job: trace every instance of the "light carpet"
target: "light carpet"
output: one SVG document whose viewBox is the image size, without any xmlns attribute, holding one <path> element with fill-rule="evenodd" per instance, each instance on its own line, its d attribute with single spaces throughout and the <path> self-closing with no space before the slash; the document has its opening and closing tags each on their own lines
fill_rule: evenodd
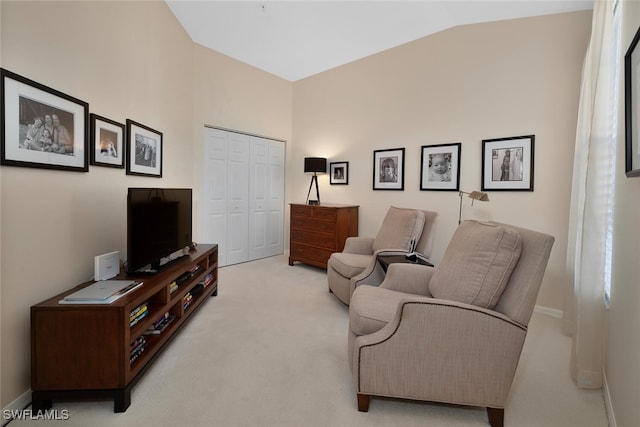
<svg viewBox="0 0 640 427">
<path fill-rule="evenodd" d="M 125 413 L 113 414 L 113 402 L 54 402 L 53 409 L 70 411 L 67 421 L 17 420 L 10 423 L 10 427 L 55 425 L 74 426 L 288 426 L 434 426 L 488 426 L 486 409 L 391 399 L 373 398 L 369 412 L 358 413 L 347 357 L 348 308 L 328 292 L 326 272 L 306 265 L 289 266 L 285 255 L 222 268 L 219 272 L 219 294 L 210 299 L 178 335 L 133 389 L 130 406 Z M 541 314 L 534 314 L 505 413 L 505 425 L 522 427 L 559 426 L 602 427 L 608 425 L 601 390 L 577 390 L 569 375 L 570 339 L 562 334 L 560 320 Z"/>
</svg>

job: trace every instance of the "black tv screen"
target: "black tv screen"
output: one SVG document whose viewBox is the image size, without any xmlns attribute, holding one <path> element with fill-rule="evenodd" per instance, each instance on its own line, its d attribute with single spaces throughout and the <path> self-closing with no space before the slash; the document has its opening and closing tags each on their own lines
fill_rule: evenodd
<svg viewBox="0 0 640 427">
<path fill-rule="evenodd" d="M 170 255 L 182 250 L 192 244 L 192 189 L 156 188 L 129 188 L 127 200 L 127 273 L 153 273 L 161 269 L 174 259 L 169 259 Z"/>
</svg>

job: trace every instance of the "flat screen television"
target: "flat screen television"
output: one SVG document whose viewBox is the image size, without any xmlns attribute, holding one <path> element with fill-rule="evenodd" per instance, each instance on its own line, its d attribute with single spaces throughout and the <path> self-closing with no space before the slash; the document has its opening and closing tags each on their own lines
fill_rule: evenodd
<svg viewBox="0 0 640 427">
<path fill-rule="evenodd" d="M 183 188 L 129 188 L 127 199 L 127 272 L 131 274 L 152 274 L 181 258 L 182 252 L 176 255 L 175 253 L 184 249 L 192 244 L 192 190 Z"/>
</svg>

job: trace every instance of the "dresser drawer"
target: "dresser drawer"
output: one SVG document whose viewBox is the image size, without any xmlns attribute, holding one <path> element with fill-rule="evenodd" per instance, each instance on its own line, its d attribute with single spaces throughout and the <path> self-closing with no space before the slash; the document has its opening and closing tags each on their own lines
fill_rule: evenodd
<svg viewBox="0 0 640 427">
<path fill-rule="evenodd" d="M 324 268 L 326 268 L 327 263 L 330 256 L 334 251 L 320 248 L 299 243 L 291 242 L 290 255 L 291 258 L 302 261 L 306 263 Z"/>
<path fill-rule="evenodd" d="M 300 229 L 292 228 L 290 232 L 292 245 L 294 243 L 301 243 L 318 247 L 330 250 L 334 253 L 336 250 L 336 240 L 334 234 L 325 234 L 311 231 L 307 229 Z"/>
<path fill-rule="evenodd" d="M 335 221 L 337 218 L 337 213 L 336 209 L 326 207 L 310 205 L 291 205 L 291 217 L 294 218 L 298 217 L 301 218 L 305 218 L 324 219 L 330 221 Z"/>
<path fill-rule="evenodd" d="M 292 217 L 291 221 L 291 225 L 292 231 L 294 228 L 301 229 L 319 232 L 323 233 L 334 234 L 336 229 L 336 225 L 335 222 L 320 221 L 316 219 L 309 217 Z"/>
</svg>

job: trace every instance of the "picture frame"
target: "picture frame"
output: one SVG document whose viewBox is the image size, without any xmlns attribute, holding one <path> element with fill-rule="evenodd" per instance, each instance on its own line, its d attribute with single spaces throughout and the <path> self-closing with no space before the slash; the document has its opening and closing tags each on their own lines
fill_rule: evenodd
<svg viewBox="0 0 640 427">
<path fill-rule="evenodd" d="M 162 152 L 163 134 L 156 130 L 127 118 L 126 123 L 127 144 L 126 167 L 126 174 L 162 178 L 162 164 L 163 156 Z"/>
<path fill-rule="evenodd" d="M 534 191 L 534 169 L 535 135 L 527 135 L 512 137 L 482 140 L 482 181 L 481 190 L 486 191 L 490 190 L 499 191 Z"/>
<path fill-rule="evenodd" d="M 421 147 L 421 161 L 420 190 L 443 191 L 459 191 L 460 168 L 461 154 L 461 143 L 453 143 L 449 144 L 425 145 Z"/>
<path fill-rule="evenodd" d="M 88 103 L 57 90 L 2 68 L 0 72 L 0 126 L 2 130 L 0 140 L 0 164 L 4 165 L 83 172 L 88 172 L 89 118 L 89 107 Z"/>
<path fill-rule="evenodd" d="M 124 169 L 124 164 L 125 152 L 124 147 L 125 125 L 91 112 L 90 117 L 91 126 L 90 165 L 101 166 Z"/>
<path fill-rule="evenodd" d="M 639 27 L 625 55 L 625 153 L 625 173 L 627 177 L 636 177 L 640 176 L 640 130 L 639 126 L 640 114 L 640 49 L 636 49 L 640 39 L 640 29 Z"/>
<path fill-rule="evenodd" d="M 348 185 L 349 169 L 349 162 L 345 161 L 341 162 L 331 162 L 329 167 L 330 179 L 330 185 Z"/>
<path fill-rule="evenodd" d="M 373 163 L 373 190 L 391 190 L 404 191 L 405 148 L 393 148 L 395 149 L 374 150 Z"/>
</svg>

